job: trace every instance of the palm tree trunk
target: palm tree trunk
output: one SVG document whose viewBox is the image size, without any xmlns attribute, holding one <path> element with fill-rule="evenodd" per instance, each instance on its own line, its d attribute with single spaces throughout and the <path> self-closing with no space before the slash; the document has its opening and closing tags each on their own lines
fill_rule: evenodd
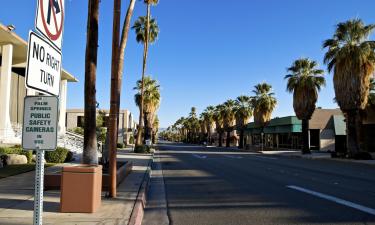
<svg viewBox="0 0 375 225">
<path fill-rule="evenodd" d="M 116 197 L 117 192 L 116 188 L 117 180 L 116 182 L 117 166 L 117 154 L 118 122 L 118 118 L 120 107 L 120 100 L 122 77 L 123 73 L 124 59 L 125 50 L 130 26 L 130 21 L 134 10 L 135 0 L 131 0 L 130 4 L 129 4 L 124 23 L 121 36 L 121 43 L 119 37 L 120 29 L 121 7 L 121 0 L 114 0 L 114 13 L 113 30 L 112 53 L 112 65 L 111 88 L 111 93 L 109 123 L 108 136 L 110 137 L 108 142 L 110 159 L 109 170 L 110 175 L 109 196 L 112 197 Z"/>
<path fill-rule="evenodd" d="M 240 128 L 240 132 L 239 145 L 239 149 L 243 149 L 244 147 L 244 128 Z"/>
<path fill-rule="evenodd" d="M 82 163 L 87 164 L 98 164 L 97 149 L 96 124 L 96 74 L 97 58 L 98 36 L 99 7 L 99 0 L 89 0 L 88 8 L 87 37 L 85 63 L 85 105 L 84 136 L 84 147 L 83 152 Z"/>
<path fill-rule="evenodd" d="M 110 102 L 110 107 L 109 120 L 108 131 L 109 141 L 108 145 L 109 149 L 109 172 L 110 176 L 109 193 L 110 197 L 116 197 L 116 178 L 117 162 L 116 160 L 117 156 L 118 122 L 118 118 L 119 104 L 120 94 L 119 90 L 121 89 L 120 84 L 118 70 L 118 64 L 119 42 L 120 25 L 121 7 L 121 0 L 114 0 L 113 34 L 112 39 L 112 52 L 111 79 Z"/>
<path fill-rule="evenodd" d="M 359 135 L 361 124 L 361 122 L 358 110 L 351 110 L 347 112 L 347 124 L 346 122 L 347 128 L 347 148 L 348 156 L 352 158 L 353 157 L 360 151 L 359 140 Z"/>
<path fill-rule="evenodd" d="M 222 147 L 222 132 L 219 132 L 219 138 L 218 142 L 219 140 L 218 147 Z"/>
<path fill-rule="evenodd" d="M 226 147 L 230 147 L 230 132 L 231 131 L 227 130 L 226 144 Z"/>
<path fill-rule="evenodd" d="M 144 78 L 146 69 L 148 52 L 149 35 L 150 19 L 150 4 L 147 4 L 147 22 L 145 38 L 146 39 L 144 45 L 143 64 L 142 74 L 141 87 L 141 94 L 140 101 L 141 99 L 140 109 L 139 128 L 138 134 L 137 137 L 137 141 L 136 145 L 141 145 L 142 142 L 143 144 L 145 140 L 146 139 L 142 140 L 143 126 L 142 122 L 143 122 L 144 99 Z"/>
<path fill-rule="evenodd" d="M 146 113 L 145 111 L 144 116 L 144 125 L 145 135 L 144 133 L 145 140 L 149 140 L 151 137 L 150 130 L 151 132 L 150 126 L 150 122 L 149 113 Z"/>
<path fill-rule="evenodd" d="M 302 119 L 302 129 L 303 143 L 302 154 L 308 154 L 312 153 L 310 151 L 309 134 L 309 120 L 307 119 Z"/>
</svg>

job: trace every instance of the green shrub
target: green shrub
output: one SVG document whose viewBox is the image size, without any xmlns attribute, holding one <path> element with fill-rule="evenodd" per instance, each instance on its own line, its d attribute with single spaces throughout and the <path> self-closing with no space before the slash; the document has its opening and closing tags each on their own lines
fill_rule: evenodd
<svg viewBox="0 0 375 225">
<path fill-rule="evenodd" d="M 137 153 L 149 153 L 150 151 L 150 147 L 145 145 L 139 145 L 141 146 L 137 146 L 134 148 L 134 152 Z"/>
<path fill-rule="evenodd" d="M 27 158 L 28 163 L 32 163 L 33 153 L 33 151 L 29 150 L 25 151 L 23 151 L 22 154 L 23 156 L 24 154 Z"/>
<path fill-rule="evenodd" d="M 130 136 L 129 140 L 129 144 L 134 144 L 134 137 L 132 136 Z"/>
<path fill-rule="evenodd" d="M 72 128 L 70 131 L 77 134 L 82 135 L 84 135 L 84 128 L 80 127 L 74 127 L 76 128 Z"/>
<path fill-rule="evenodd" d="M 18 145 L 11 147 L 0 147 L 0 155 L 15 154 L 21 155 L 25 155 L 29 164 L 30 163 L 32 162 L 32 151 L 24 150 Z"/>
<path fill-rule="evenodd" d="M 125 147 L 124 143 L 117 143 L 117 148 L 120 148 L 121 149 Z"/>
<path fill-rule="evenodd" d="M 69 151 L 65 148 L 58 147 L 55 151 L 49 151 L 45 153 L 45 160 L 50 163 L 64 163 L 67 157 Z"/>
<path fill-rule="evenodd" d="M 0 147 L 0 154 L 21 154 L 23 150 L 21 149 L 23 148 L 15 147 Z"/>
</svg>

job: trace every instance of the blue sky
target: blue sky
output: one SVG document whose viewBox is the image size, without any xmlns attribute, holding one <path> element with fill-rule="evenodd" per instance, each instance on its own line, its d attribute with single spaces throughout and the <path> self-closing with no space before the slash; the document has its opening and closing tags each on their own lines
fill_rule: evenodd
<svg viewBox="0 0 375 225">
<path fill-rule="evenodd" d="M 148 73 L 160 81 L 162 100 L 159 112 L 162 127 L 168 126 L 181 116 L 187 115 L 191 107 L 195 105 L 200 113 L 207 105 L 215 105 L 243 94 L 250 95 L 254 85 L 264 81 L 272 84 L 278 101 L 278 105 L 272 116 L 285 116 L 294 114 L 292 104 L 292 95 L 285 91 L 286 82 L 283 78 L 286 73 L 286 69 L 296 58 L 309 57 L 319 62 L 321 68 L 326 69 L 322 61 L 325 50 L 321 48 L 323 40 L 332 37 L 335 24 L 353 18 L 361 18 L 367 23 L 375 23 L 375 1 L 371 0 L 237 0 L 230 1 L 219 0 L 193 0 L 189 1 L 175 0 L 160 0 L 159 5 L 152 8 L 152 15 L 157 19 L 161 31 L 158 40 L 150 49 Z M 65 0 L 66 16 L 63 45 L 63 67 L 79 79 L 80 83 L 71 83 L 68 87 L 68 108 L 83 108 L 84 66 L 87 11 L 87 0 Z M 97 71 L 97 98 L 101 108 L 109 108 L 112 19 L 113 0 L 101 0 L 100 9 L 98 70 Z M 126 51 L 121 103 L 121 107 L 129 109 L 138 117 L 138 110 L 135 105 L 133 97 L 135 93 L 132 89 L 141 75 L 142 63 L 142 46 L 135 41 L 134 30 L 130 34 Z M 13 24 L 17 27 L 15 32 L 26 40 L 29 29 L 34 29 L 34 19 L 36 0 L 5 1 L 0 9 L 0 22 L 4 24 Z M 321 92 L 317 105 L 326 108 L 335 108 L 332 75 L 326 74 L 327 85 Z M 139 16 L 145 14 L 146 8 L 142 1 L 137 1 L 132 23 Z M 123 18 L 129 0 L 123 2 Z"/>
</svg>

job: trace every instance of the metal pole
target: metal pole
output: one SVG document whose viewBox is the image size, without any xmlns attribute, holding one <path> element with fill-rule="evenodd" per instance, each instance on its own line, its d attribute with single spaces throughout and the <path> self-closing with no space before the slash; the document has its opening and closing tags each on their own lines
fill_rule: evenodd
<svg viewBox="0 0 375 225">
<path fill-rule="evenodd" d="M 36 225 L 42 225 L 43 202 L 43 198 L 44 180 L 44 155 L 45 151 L 43 150 L 37 150 L 36 157 L 35 180 L 35 186 L 34 205 L 34 209 L 33 224 Z"/>
</svg>

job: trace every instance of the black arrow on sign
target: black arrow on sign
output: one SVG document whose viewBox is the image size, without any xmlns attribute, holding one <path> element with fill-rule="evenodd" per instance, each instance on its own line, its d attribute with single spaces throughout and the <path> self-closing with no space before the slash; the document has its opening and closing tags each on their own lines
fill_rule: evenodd
<svg viewBox="0 0 375 225">
<path fill-rule="evenodd" d="M 54 8 L 55 8 L 55 12 L 56 14 L 60 13 L 60 7 L 58 1 L 59 0 L 49 0 L 48 8 L 47 17 L 47 22 L 50 26 L 51 11 L 53 6 Z M 52 7 L 51 2 L 53 5 Z"/>
</svg>

